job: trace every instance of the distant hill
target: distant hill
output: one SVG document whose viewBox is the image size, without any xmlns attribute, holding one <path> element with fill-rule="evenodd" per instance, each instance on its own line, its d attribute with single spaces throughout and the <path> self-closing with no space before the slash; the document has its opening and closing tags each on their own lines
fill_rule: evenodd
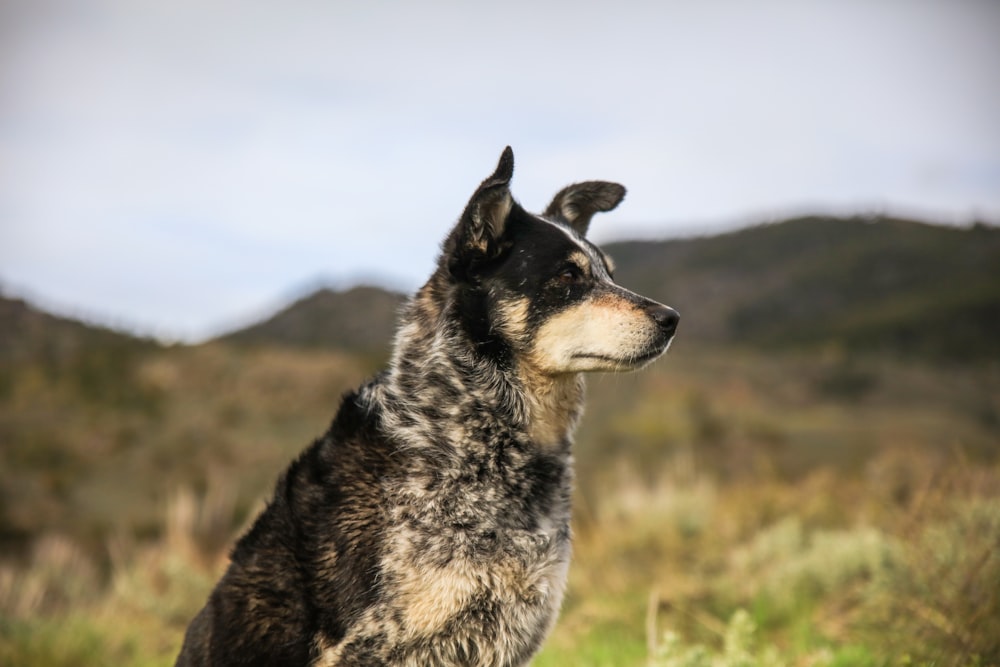
<svg viewBox="0 0 1000 667">
<path fill-rule="evenodd" d="M 1000 358 L 1000 242 L 1000 229 L 981 225 L 964 228 L 885 218 L 804 217 L 709 237 L 661 241 L 620 242 L 604 246 L 618 264 L 616 277 L 622 285 L 675 307 L 682 313 L 680 340 L 763 348 L 799 348 L 834 343 L 853 351 L 881 351 L 951 360 Z M 374 287 L 360 287 L 344 292 L 321 290 L 298 301 L 266 321 L 222 338 L 226 341 L 373 352 L 387 348 L 403 296 Z"/>
<path fill-rule="evenodd" d="M 154 342 L 99 326 L 84 323 L 77 320 L 52 315 L 37 308 L 22 299 L 0 296 L 0 364 L 33 363 L 62 365 L 96 349 L 149 348 L 157 346 Z"/>
<path fill-rule="evenodd" d="M 885 218 L 804 217 L 714 236 L 664 241 L 615 242 L 605 246 L 618 265 L 616 278 L 622 285 L 675 307 L 682 313 L 680 340 L 752 347 L 805 347 L 835 343 L 849 350 L 881 351 L 954 360 L 1000 357 L 1000 239 L 1000 229 L 981 225 L 964 228 Z M 404 296 L 374 287 L 359 287 L 342 293 L 324 289 L 297 301 L 264 322 L 222 337 L 229 342 L 337 349 L 370 353 L 387 349 Z"/>
<path fill-rule="evenodd" d="M 616 279 L 624 286 L 677 308 L 682 316 L 678 340 L 759 348 L 798 348 L 834 344 L 850 350 L 917 355 L 940 360 L 1000 359 L 1000 228 L 978 225 L 964 228 L 885 218 L 805 217 L 709 237 L 659 241 L 620 242 L 604 245 L 618 265 Z M 345 291 L 322 289 L 300 299 L 264 321 L 221 337 L 221 342 L 255 346 L 273 345 L 360 353 L 372 360 L 386 356 L 404 295 L 364 285 Z M 78 351 L 96 348 L 129 352 L 153 343 L 108 330 L 48 315 L 19 300 L 0 299 L 0 362 L 39 358 L 55 364 L 78 358 Z"/>
<path fill-rule="evenodd" d="M 47 313 L 20 299 L 0 296 L 0 403 L 10 397 L 19 383 L 40 381 L 61 383 L 91 404 L 111 405 L 125 409 L 141 409 L 148 404 L 149 392 L 136 383 L 135 368 L 150 353 L 163 348 L 157 342 L 102 327 Z M 0 423 L 0 442 L 8 435 Z"/>
<path fill-rule="evenodd" d="M 376 287 L 360 286 L 341 292 L 328 289 L 321 289 L 293 303 L 265 321 L 223 336 L 220 340 L 227 342 L 256 345 L 271 344 L 298 347 L 338 349 L 374 354 L 386 351 L 395 327 L 397 313 L 404 299 L 403 295 Z"/>
<path fill-rule="evenodd" d="M 942 359 L 1000 359 L 1000 228 L 977 225 L 970 228 L 939 226 L 897 219 L 809 217 L 760 226 L 712 237 L 656 242 L 631 242 L 606 245 L 619 267 L 616 278 L 625 286 L 676 307 L 682 314 L 679 338 L 758 347 L 810 346 L 835 342 L 849 349 L 917 354 Z"/>
</svg>

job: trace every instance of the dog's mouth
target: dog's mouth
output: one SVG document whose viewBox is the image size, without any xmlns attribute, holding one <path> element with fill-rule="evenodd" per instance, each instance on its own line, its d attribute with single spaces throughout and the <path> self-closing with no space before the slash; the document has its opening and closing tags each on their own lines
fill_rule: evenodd
<svg viewBox="0 0 1000 667">
<path fill-rule="evenodd" d="M 636 368 L 641 366 L 655 359 L 667 351 L 670 345 L 669 339 L 666 344 L 661 347 L 655 347 L 636 355 L 631 355 L 627 357 L 619 357 L 608 355 L 593 353 L 578 353 L 571 355 L 576 359 L 586 359 L 599 361 L 607 364 L 612 367 L 627 369 Z"/>
</svg>

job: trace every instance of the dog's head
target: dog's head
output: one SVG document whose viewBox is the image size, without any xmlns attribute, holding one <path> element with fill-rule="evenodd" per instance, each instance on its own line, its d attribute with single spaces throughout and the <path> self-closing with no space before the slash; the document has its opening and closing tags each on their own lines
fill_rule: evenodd
<svg viewBox="0 0 1000 667">
<path fill-rule="evenodd" d="M 614 267 L 610 258 L 584 237 L 594 213 L 613 210 L 626 195 L 623 185 L 595 180 L 574 184 L 559 191 L 541 217 L 524 211 L 511 196 L 509 185 L 513 171 L 513 155 L 509 146 L 503 153 L 495 172 L 479 186 L 444 246 L 440 268 L 457 288 L 457 310 L 468 333 L 483 351 L 509 361 L 529 364 L 547 376 L 582 371 L 628 370 L 641 367 L 667 350 L 680 317 L 674 310 L 622 288 L 613 281 Z"/>
</svg>

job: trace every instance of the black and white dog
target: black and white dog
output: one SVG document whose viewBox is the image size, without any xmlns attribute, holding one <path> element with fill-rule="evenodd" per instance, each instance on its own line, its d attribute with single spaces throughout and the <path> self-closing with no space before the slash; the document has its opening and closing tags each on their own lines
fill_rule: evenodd
<svg viewBox="0 0 1000 667">
<path fill-rule="evenodd" d="M 225 665 L 524 665 L 537 651 L 559 612 L 570 558 L 570 498 L 573 478 L 571 436 L 583 407 L 582 372 L 631 370 L 644 365 L 667 350 L 678 322 L 677 312 L 616 285 L 611 260 L 584 238 L 593 213 L 614 209 L 626 193 L 621 185 L 593 180 L 565 187 L 540 217 L 526 212 L 510 196 L 513 154 L 507 147 L 494 173 L 479 186 L 445 244 L 436 271 L 409 303 L 402 316 L 389 369 L 345 398 L 328 432 L 295 460 L 279 481 L 269 505 L 233 550 L 230 567 L 188 629 L 178 666 Z"/>
</svg>

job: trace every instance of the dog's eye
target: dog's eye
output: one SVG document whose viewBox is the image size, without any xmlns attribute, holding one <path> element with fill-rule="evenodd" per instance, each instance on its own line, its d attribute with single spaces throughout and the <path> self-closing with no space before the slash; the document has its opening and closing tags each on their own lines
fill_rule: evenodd
<svg viewBox="0 0 1000 667">
<path fill-rule="evenodd" d="M 583 272 L 578 266 L 571 264 L 563 268 L 557 276 L 558 281 L 563 284 L 571 284 L 579 282 L 583 279 Z"/>
</svg>

